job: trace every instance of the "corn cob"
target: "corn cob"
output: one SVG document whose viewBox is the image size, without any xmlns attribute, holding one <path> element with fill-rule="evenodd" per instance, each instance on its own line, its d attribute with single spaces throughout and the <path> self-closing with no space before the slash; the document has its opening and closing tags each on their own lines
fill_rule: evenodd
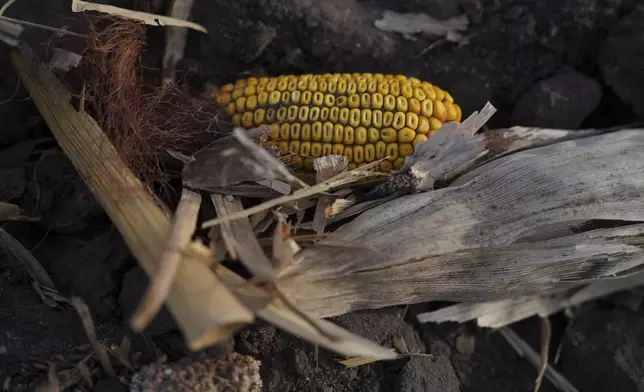
<svg viewBox="0 0 644 392">
<path fill-rule="evenodd" d="M 234 84 L 226 84 L 214 92 L 217 103 L 231 117 L 232 123 L 247 129 L 267 124 L 272 130 L 269 138 L 275 142 L 280 150 L 294 155 L 297 168 L 313 169 L 312 158 L 334 154 L 347 156 L 350 169 L 387 157 L 380 165 L 379 170 L 385 172 L 401 168 L 406 156 L 413 154 L 416 145 L 425 141 L 446 121 L 460 122 L 462 115 L 461 109 L 448 92 L 436 86 L 418 79 L 401 75 L 365 74 L 336 74 L 330 74 L 249 78 L 237 80 Z"/>
</svg>

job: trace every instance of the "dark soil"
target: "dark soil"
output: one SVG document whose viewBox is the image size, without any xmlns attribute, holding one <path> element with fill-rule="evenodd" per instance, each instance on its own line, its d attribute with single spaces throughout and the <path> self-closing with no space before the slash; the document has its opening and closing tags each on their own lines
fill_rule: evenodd
<svg viewBox="0 0 644 392">
<path fill-rule="evenodd" d="M 644 68 L 642 49 L 644 11 L 636 11 L 637 0 L 404 0 L 198 0 L 192 18 L 210 31 L 208 36 L 190 31 L 185 60 L 179 66 L 191 83 L 199 88 L 230 82 L 243 75 L 331 72 L 375 72 L 404 74 L 433 82 L 449 91 L 467 115 L 490 101 L 499 109 L 490 126 L 526 125 L 575 128 L 619 125 L 642 119 Z M 78 295 L 87 302 L 97 323 L 99 338 L 119 342 L 127 328 L 125 323 L 147 283 L 120 237 L 55 141 L 16 77 L 6 54 L 0 55 L 0 177 L 0 201 L 17 203 L 26 215 L 39 220 L 6 223 L 3 227 L 34 253 L 64 296 Z M 473 325 L 413 325 L 413 314 L 421 308 L 412 307 L 405 318 L 399 308 L 349 314 L 334 320 L 348 329 L 390 346 L 393 334 L 402 335 L 413 350 L 434 355 L 346 369 L 324 350 L 317 351 L 310 344 L 265 325 L 251 326 L 229 344 L 209 351 L 212 355 L 234 349 L 261 358 L 265 391 L 532 391 L 537 371 L 515 353 L 497 332 L 476 329 Z M 563 346 L 557 366 L 581 391 L 644 391 L 642 326 L 644 311 L 638 302 L 629 309 L 606 303 L 591 306 L 559 335 Z M 41 302 L 18 263 L 0 252 L 0 382 L 10 375 L 15 380 L 28 381 L 32 360 L 64 355 L 87 340 L 76 312 L 69 306 L 50 308 Z M 418 35 L 413 39 L 377 30 L 373 25 L 385 8 L 400 12 L 426 12 L 441 19 L 465 12 L 470 19 L 469 44 L 460 47 L 448 42 L 425 51 L 438 38 Z M 6 15 L 49 24 L 60 18 L 59 26 L 68 23 L 61 11 L 69 8 L 67 1 L 49 1 L 51 8 L 19 1 Z M 169 314 L 161 314 L 148 332 L 149 338 L 172 357 L 188 355 Z M 538 342 L 538 321 L 528 319 L 516 327 L 530 342 Z M 150 36 L 162 37 L 158 28 Z M 542 390 L 554 390 L 546 383 Z"/>
</svg>

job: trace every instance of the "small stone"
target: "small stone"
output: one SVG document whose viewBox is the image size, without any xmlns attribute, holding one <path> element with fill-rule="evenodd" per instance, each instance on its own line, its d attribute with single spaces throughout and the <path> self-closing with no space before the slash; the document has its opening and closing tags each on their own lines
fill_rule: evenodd
<svg viewBox="0 0 644 392">
<path fill-rule="evenodd" d="M 601 88 L 598 82 L 584 75 L 572 70 L 563 70 L 552 77 L 541 81 L 520 97 L 514 109 L 512 116 L 513 124 L 520 126 L 531 126 L 549 128 L 576 129 L 580 127 L 587 116 L 598 106 L 602 96 Z"/>
<path fill-rule="evenodd" d="M 611 31 L 608 38 L 602 43 L 597 61 L 607 85 L 611 87 L 619 98 L 630 106 L 633 111 L 640 117 L 644 117 L 644 89 L 640 86 L 644 85 L 644 44 L 644 25 L 642 21 L 644 17 L 644 10 L 637 10 L 624 17 Z"/>
</svg>

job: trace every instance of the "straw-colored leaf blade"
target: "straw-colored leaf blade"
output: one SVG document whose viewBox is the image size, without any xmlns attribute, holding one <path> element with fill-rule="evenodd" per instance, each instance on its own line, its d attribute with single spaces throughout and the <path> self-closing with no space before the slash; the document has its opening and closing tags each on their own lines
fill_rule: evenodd
<svg viewBox="0 0 644 392">
<path fill-rule="evenodd" d="M 144 186 L 123 163 L 114 147 L 98 125 L 88 114 L 74 110 L 70 103 L 71 95 L 57 78 L 39 60 L 32 58 L 29 48 L 12 54 L 13 60 L 34 102 L 63 150 L 72 162 L 123 237 L 125 242 L 148 276 L 154 276 L 158 271 L 158 262 L 170 225 L 168 218 Z M 176 272 L 175 280 L 168 296 L 166 303 L 191 347 L 197 348 L 214 342 L 236 327 L 254 320 L 253 314 L 237 300 L 209 269 L 209 263 L 196 256 L 184 257 Z"/>
<path fill-rule="evenodd" d="M 163 15 L 154 14 L 126 9 L 114 6 L 103 4 L 97 4 L 79 0 L 72 0 L 72 12 L 79 12 L 94 11 L 123 17 L 138 20 L 149 25 L 156 26 L 162 25 L 190 28 L 205 33 L 209 32 L 201 25 L 184 20 Z"/>
</svg>

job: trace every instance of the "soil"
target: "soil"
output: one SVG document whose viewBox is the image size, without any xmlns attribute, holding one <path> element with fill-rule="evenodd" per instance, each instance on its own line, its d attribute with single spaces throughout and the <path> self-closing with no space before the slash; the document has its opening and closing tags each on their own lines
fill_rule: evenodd
<svg viewBox="0 0 644 392">
<path fill-rule="evenodd" d="M 374 72 L 404 74 L 428 80 L 448 90 L 467 115 L 490 101 L 499 109 L 489 126 L 531 125 L 569 128 L 614 126 L 642 120 L 643 96 L 637 82 L 644 80 L 644 59 L 628 52 L 641 49 L 643 11 L 636 10 L 637 0 L 457 0 L 236 0 L 196 0 L 192 19 L 209 29 L 209 36 L 190 31 L 184 60 L 178 67 L 197 88 L 227 83 L 245 75 L 330 72 Z M 37 220 L 4 223 L 2 227 L 35 255 L 64 296 L 78 295 L 86 301 L 96 322 L 99 339 L 118 343 L 127 331 L 126 321 L 147 283 L 120 236 L 59 148 L 18 80 L 6 53 L 0 54 L 0 177 L 0 201 L 19 204 L 24 214 Z M 332 320 L 347 328 L 389 346 L 393 335 L 402 335 L 412 351 L 433 354 L 346 369 L 329 353 L 264 324 L 250 326 L 228 344 L 208 351 L 211 356 L 234 350 L 260 358 L 265 391 L 533 391 L 536 370 L 511 349 L 498 333 L 466 325 L 415 325 L 413 316 L 429 305 L 417 305 L 406 309 L 395 308 L 349 314 Z M 640 300 L 628 308 L 610 300 L 588 305 L 570 326 L 559 328 L 555 347 L 562 346 L 556 367 L 581 391 L 644 391 L 642 326 L 644 315 Z M 33 361 L 64 356 L 88 342 L 76 311 L 70 306 L 49 307 L 40 300 L 17 261 L 0 250 L 0 382 L 11 376 L 15 385 L 25 385 L 33 376 Z M 409 37 L 380 31 L 373 25 L 385 9 L 401 12 L 423 12 L 440 19 L 465 13 L 470 21 L 467 45 L 444 42 L 428 49 L 438 38 L 420 34 Z M 161 313 L 146 335 L 172 359 L 191 354 L 182 344 L 171 316 Z M 66 23 L 63 10 L 69 9 L 68 1 L 50 1 L 51 6 L 29 6 L 29 1 L 17 2 L 6 15 L 51 24 L 57 15 L 60 27 Z M 538 320 L 528 319 L 514 327 L 529 341 L 538 344 Z M 554 390 L 546 381 L 541 391 Z M 167 2 L 135 1 L 140 5 Z M 120 6 L 132 1 L 111 1 Z M 158 28 L 151 36 L 162 37 Z M 102 385 L 115 384 L 109 378 Z"/>
</svg>

